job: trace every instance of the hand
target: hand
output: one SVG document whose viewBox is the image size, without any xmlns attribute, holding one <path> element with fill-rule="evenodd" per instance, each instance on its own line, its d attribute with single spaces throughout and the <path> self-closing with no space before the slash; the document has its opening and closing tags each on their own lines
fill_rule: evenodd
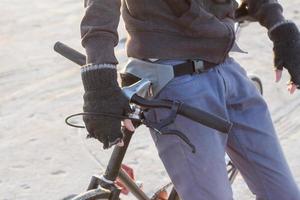
<svg viewBox="0 0 300 200">
<path fill-rule="evenodd" d="M 92 65 L 82 68 L 82 79 L 85 90 L 84 97 L 84 104 L 83 108 L 84 112 L 91 113 L 104 113 L 116 115 L 121 116 L 125 116 L 130 110 L 129 102 L 122 92 L 117 82 L 117 73 L 115 68 L 109 67 L 104 67 L 101 65 Z M 97 139 L 103 143 L 103 148 L 106 149 L 110 147 L 115 144 L 123 145 L 122 144 L 123 133 L 121 131 L 121 118 L 117 118 L 105 116 L 100 116 L 86 115 L 83 117 L 88 133 L 89 133 L 88 137 L 92 137 Z M 127 120 L 123 123 L 127 129 L 133 132 L 134 128 L 132 124 Z"/>
<path fill-rule="evenodd" d="M 295 92 L 296 88 L 300 89 L 300 58 L 299 54 L 300 50 L 300 34 L 298 29 L 295 24 L 290 22 L 286 22 L 288 23 L 283 23 L 279 25 L 274 28 L 269 30 L 269 34 L 270 38 L 273 42 L 274 46 L 273 50 L 274 52 L 274 63 L 276 70 L 275 72 L 276 76 L 276 82 L 278 82 L 281 78 L 283 68 L 287 69 L 291 77 L 290 83 L 288 85 L 288 91 L 292 94 Z"/>
</svg>

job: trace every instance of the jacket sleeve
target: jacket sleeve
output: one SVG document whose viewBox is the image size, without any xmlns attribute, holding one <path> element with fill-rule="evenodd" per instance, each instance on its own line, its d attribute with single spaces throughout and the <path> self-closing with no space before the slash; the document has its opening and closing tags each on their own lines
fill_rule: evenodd
<svg viewBox="0 0 300 200">
<path fill-rule="evenodd" d="M 87 56 L 87 63 L 98 64 L 117 64 L 118 62 L 115 56 L 114 52 L 114 48 L 118 43 L 118 37 L 117 28 L 119 23 L 120 13 L 120 8 L 121 4 L 120 0 L 85 0 L 84 5 L 86 10 L 80 26 L 81 31 L 82 45 L 85 48 Z"/>
<path fill-rule="evenodd" d="M 279 4 L 277 0 L 246 0 L 247 6 L 248 4 L 248 9 L 249 15 L 255 19 L 262 25 L 268 29 L 269 29 L 276 24 L 285 20 L 283 14 L 282 15 L 283 10 L 281 5 Z"/>
</svg>

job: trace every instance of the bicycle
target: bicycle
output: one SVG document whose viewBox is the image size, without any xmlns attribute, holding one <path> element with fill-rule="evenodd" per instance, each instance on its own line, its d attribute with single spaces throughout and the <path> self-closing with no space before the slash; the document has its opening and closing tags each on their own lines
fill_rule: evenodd
<svg viewBox="0 0 300 200">
<path fill-rule="evenodd" d="M 134 121 L 135 127 L 144 124 L 154 129 L 155 129 L 159 134 L 164 127 L 173 122 L 174 118 L 178 114 L 179 114 L 202 124 L 220 131 L 221 133 L 225 133 L 229 131 L 232 124 L 228 121 L 219 117 L 201 110 L 192 107 L 183 103 L 167 100 L 148 100 L 143 98 L 149 89 L 151 82 L 143 79 L 130 86 L 126 87 L 122 89 L 125 94 L 133 105 L 134 112 L 130 114 L 129 118 Z M 172 183 L 166 185 L 158 190 L 152 197 L 148 197 L 129 175 L 121 168 L 122 162 L 133 134 L 126 130 L 124 130 L 124 147 L 115 146 L 104 174 L 102 176 L 96 175 L 92 176 L 86 192 L 80 194 L 72 198 L 72 200 L 119 200 L 120 198 L 121 189 L 115 184 L 115 180 L 118 178 L 133 195 L 139 200 L 158 200 L 160 195 L 168 189 L 166 188 L 172 188 L 170 194 L 167 198 L 169 200 L 180 200 L 180 199 L 174 187 L 172 187 Z M 81 65 L 85 65 L 85 56 L 73 49 L 59 42 L 57 42 L 54 47 L 55 51 L 77 64 Z M 170 109 L 170 116 L 164 120 L 159 124 L 152 124 L 145 119 L 143 112 L 150 108 L 165 108 Z M 226 159 L 228 176 L 231 184 L 233 183 L 238 173 L 237 169 L 229 159 Z M 260 92 L 262 93 L 262 84 L 260 80 L 257 76 L 251 75 L 250 77 Z M 190 146 L 193 152 L 195 151 L 191 142 L 182 134 L 178 133 L 177 136 Z M 67 120 L 75 116 L 81 115 L 82 113 L 68 116 L 66 123 L 72 126 L 83 128 L 72 124 Z"/>
</svg>

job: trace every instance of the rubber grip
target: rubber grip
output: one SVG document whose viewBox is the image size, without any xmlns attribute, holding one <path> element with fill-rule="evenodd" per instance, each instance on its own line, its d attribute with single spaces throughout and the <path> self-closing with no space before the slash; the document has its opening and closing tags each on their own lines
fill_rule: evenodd
<svg viewBox="0 0 300 200">
<path fill-rule="evenodd" d="M 82 66 L 86 64 L 86 57 L 84 55 L 77 51 L 64 44 L 60 42 L 56 42 L 54 46 L 54 50 L 58 53 L 70 60 L 79 65 Z"/>
<path fill-rule="evenodd" d="M 178 110 L 178 114 L 179 114 L 190 119 L 194 121 L 202 124 L 206 126 L 217 130 L 221 132 L 222 133 L 228 133 L 232 127 L 232 123 L 229 121 L 225 119 L 213 114 L 188 105 L 184 103 L 182 103 L 179 108 Z M 159 100 L 148 100 L 141 97 L 137 95 L 133 95 L 131 101 L 131 102 L 146 108 L 166 108 L 171 109 L 173 105 L 173 101 L 171 100 L 163 100 L 165 99 Z"/>
<path fill-rule="evenodd" d="M 215 129 L 223 133 L 228 133 L 230 130 L 232 126 L 232 123 L 229 121 L 223 118 L 222 118 L 210 113 L 196 108 L 183 103 L 180 107 L 178 111 L 178 115 L 179 114 L 193 120 L 211 128 Z"/>
</svg>

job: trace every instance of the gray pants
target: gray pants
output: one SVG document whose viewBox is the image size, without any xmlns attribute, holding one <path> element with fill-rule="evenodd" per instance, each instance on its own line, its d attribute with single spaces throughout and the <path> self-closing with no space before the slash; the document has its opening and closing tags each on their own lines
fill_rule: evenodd
<svg viewBox="0 0 300 200">
<path fill-rule="evenodd" d="M 190 147 L 177 137 L 170 135 L 162 136 L 152 132 L 152 136 L 157 147 L 159 155 L 182 200 L 233 200 L 232 191 L 228 180 L 224 156 L 226 151 L 240 172 L 250 189 L 259 200 L 300 200 L 300 192 L 293 178 L 284 156 L 274 129 L 266 103 L 247 76 L 245 71 L 233 59 L 229 58 L 223 63 L 205 73 L 192 75 L 186 75 L 175 78 L 164 87 L 157 98 L 175 99 L 210 112 L 230 120 L 234 124 L 230 133 L 226 135 L 181 116 L 177 117 L 175 123 L 170 125 L 169 129 L 176 129 L 184 133 L 196 147 L 196 154 L 191 153 Z M 150 112 L 148 117 L 157 122 L 169 115 L 165 109 L 155 109 Z"/>
</svg>

